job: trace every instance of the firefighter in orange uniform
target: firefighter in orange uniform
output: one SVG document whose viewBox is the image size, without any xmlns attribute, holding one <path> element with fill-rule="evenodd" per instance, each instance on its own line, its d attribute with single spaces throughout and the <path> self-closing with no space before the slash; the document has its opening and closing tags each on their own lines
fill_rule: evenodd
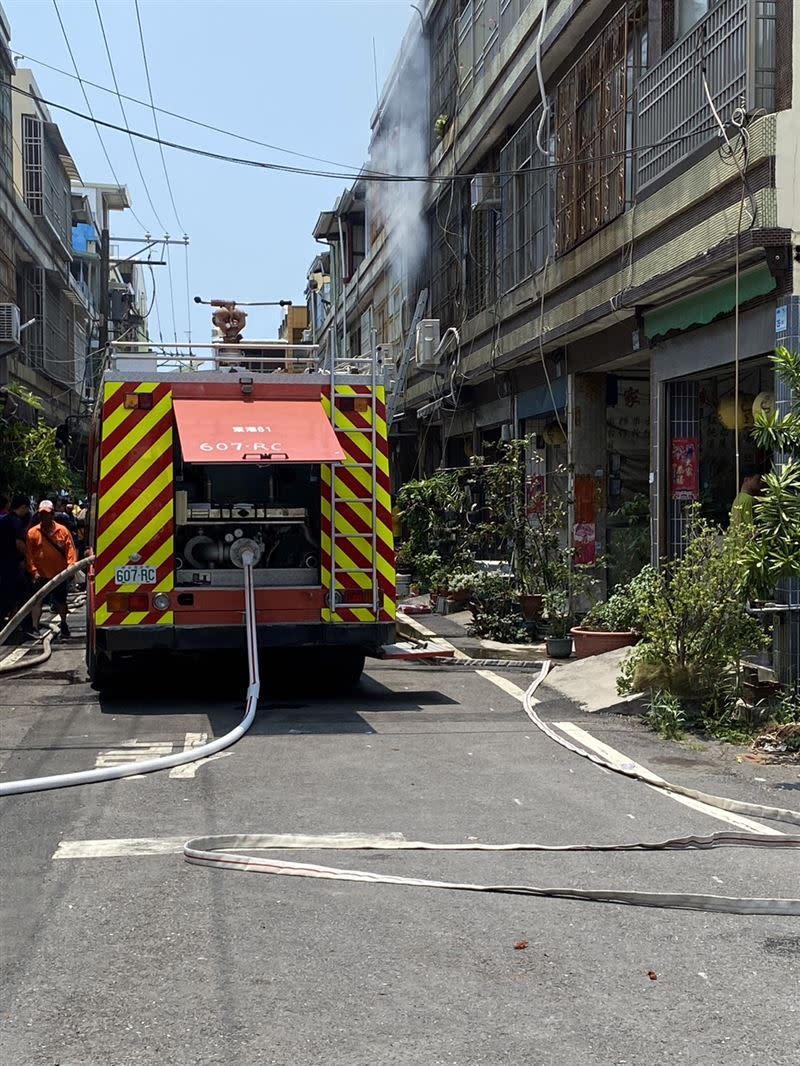
<svg viewBox="0 0 800 1066">
<path fill-rule="evenodd" d="M 73 540 L 69 530 L 54 521 L 54 504 L 48 500 L 42 500 L 39 505 L 39 523 L 28 530 L 26 542 L 28 568 L 37 589 L 78 561 Z M 60 631 L 63 637 L 69 637 L 70 633 L 67 623 L 67 580 L 53 589 L 52 598 L 61 619 Z M 40 603 L 31 610 L 34 629 L 38 626 L 42 608 Z"/>
</svg>

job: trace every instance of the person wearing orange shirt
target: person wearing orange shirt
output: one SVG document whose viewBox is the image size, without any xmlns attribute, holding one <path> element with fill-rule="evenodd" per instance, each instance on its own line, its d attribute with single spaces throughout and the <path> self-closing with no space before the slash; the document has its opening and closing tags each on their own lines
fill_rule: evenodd
<svg viewBox="0 0 800 1066">
<path fill-rule="evenodd" d="M 54 521 L 54 504 L 48 500 L 42 500 L 39 505 L 39 523 L 28 530 L 26 542 L 28 568 L 37 589 L 69 567 L 78 561 L 73 540 L 69 530 Z M 52 598 L 61 620 L 60 632 L 63 637 L 70 637 L 70 632 L 67 623 L 67 580 L 53 589 Z M 31 612 L 34 628 L 38 626 L 42 608 L 38 603 Z"/>
</svg>

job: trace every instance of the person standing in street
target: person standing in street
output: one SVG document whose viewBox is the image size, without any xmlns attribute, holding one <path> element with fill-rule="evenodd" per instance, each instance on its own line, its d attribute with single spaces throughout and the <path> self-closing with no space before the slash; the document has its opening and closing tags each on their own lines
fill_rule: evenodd
<svg viewBox="0 0 800 1066">
<path fill-rule="evenodd" d="M 25 567 L 27 555 L 26 537 L 30 511 L 29 498 L 22 493 L 11 497 L 10 506 L 0 518 L 0 620 L 14 615 L 30 596 L 30 586 Z M 22 632 L 31 636 L 31 624 L 28 617 L 22 623 Z"/>
<path fill-rule="evenodd" d="M 733 502 L 730 515 L 730 527 L 752 527 L 754 520 L 754 504 L 762 489 L 762 472 L 758 466 L 744 466 L 742 470 L 742 479 L 740 491 Z"/>
<path fill-rule="evenodd" d="M 55 522 L 53 503 L 49 500 L 42 500 L 39 505 L 39 524 L 29 530 L 27 536 L 27 556 L 28 568 L 37 589 L 69 567 L 78 561 L 72 536 L 66 527 Z M 52 593 L 52 599 L 61 618 L 60 632 L 63 637 L 70 637 L 70 632 L 67 623 L 67 580 L 56 587 Z M 39 603 L 32 611 L 34 627 L 38 626 L 42 609 Z"/>
</svg>

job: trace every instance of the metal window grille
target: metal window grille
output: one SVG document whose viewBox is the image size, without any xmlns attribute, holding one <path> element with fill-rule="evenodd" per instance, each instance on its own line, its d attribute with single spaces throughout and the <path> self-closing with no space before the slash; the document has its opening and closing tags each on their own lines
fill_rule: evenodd
<svg viewBox="0 0 800 1066">
<path fill-rule="evenodd" d="M 536 137 L 542 112 L 541 105 L 523 123 L 519 129 L 500 151 L 501 187 L 501 289 L 506 292 L 541 269 L 552 247 L 553 175 L 550 169 L 534 170 L 533 166 L 550 162 L 550 158 L 542 155 L 536 145 Z M 549 123 L 545 123 L 543 134 L 544 142 L 549 144 Z"/>
<path fill-rule="evenodd" d="M 21 351 L 21 361 L 32 368 L 41 369 L 44 364 L 44 329 L 45 295 L 44 269 L 30 264 L 24 264 L 20 275 L 21 283 L 19 294 L 21 310 L 21 318 L 24 322 L 35 321 L 24 331 Z"/>
<path fill-rule="evenodd" d="M 675 381 L 668 384 L 669 424 L 669 433 L 666 476 L 668 487 L 671 482 L 671 440 L 682 438 L 699 438 L 699 383 L 695 381 Z M 681 558 L 684 552 L 692 501 L 672 499 L 671 491 L 668 503 L 668 557 L 673 558 Z"/>
<path fill-rule="evenodd" d="M 777 0 L 718 0 L 690 32 L 671 47 L 658 63 L 644 74 L 639 84 L 637 114 L 637 139 L 640 147 L 637 164 L 637 188 L 641 190 L 704 144 L 718 143 L 718 129 L 710 112 L 703 85 L 704 71 L 716 109 L 724 120 L 729 120 L 734 109 L 742 104 L 748 109 L 763 108 L 769 112 L 775 109 Z"/>
<path fill-rule="evenodd" d="M 14 264 L 14 234 L 10 226 L 4 217 L 0 215 L 0 302 L 17 303 L 16 292 L 16 274 Z"/>
<path fill-rule="evenodd" d="M 42 123 L 37 117 L 24 115 L 22 119 L 23 157 L 23 195 L 26 205 L 33 215 L 40 216 L 44 214 L 44 148 Z"/>
<path fill-rule="evenodd" d="M 456 6 L 453 0 L 446 0 L 435 13 L 430 28 L 431 55 L 430 126 L 430 141 L 432 148 L 436 145 L 438 138 L 435 129 L 436 119 L 441 115 L 447 115 L 452 119 L 456 104 L 456 53 L 457 45 L 454 33 L 454 22 L 456 15 Z"/>
<path fill-rule="evenodd" d="M 471 211 L 468 238 L 468 251 L 466 267 L 467 291 L 467 316 L 472 317 L 493 304 L 497 297 L 499 285 L 498 273 L 497 238 L 499 223 L 496 211 Z"/>
<path fill-rule="evenodd" d="M 461 237 L 460 204 L 455 198 L 451 205 L 449 191 L 440 198 L 430 217 L 431 235 L 431 269 L 430 273 L 431 307 L 432 316 L 440 319 L 442 329 L 456 324 L 458 319 L 458 297 L 460 290 L 460 259 Z"/>
<path fill-rule="evenodd" d="M 47 284 L 45 294 L 45 334 L 44 369 L 49 376 L 65 384 L 72 384 L 74 380 L 74 333 L 70 306 L 60 289 Z"/>
<path fill-rule="evenodd" d="M 622 7 L 559 84 L 556 91 L 556 161 L 559 165 L 557 172 L 556 228 L 557 254 L 563 254 L 622 213 L 626 204 L 626 156 L 628 93 L 628 55 L 629 37 L 634 40 L 639 5 Z"/>
<path fill-rule="evenodd" d="M 12 93 L 9 74 L 1 70 L 0 75 L 0 167 L 2 171 L 2 182 L 10 192 L 13 181 L 12 105 L 11 101 Z"/>
<path fill-rule="evenodd" d="M 488 63 L 498 54 L 500 42 L 500 0 L 468 0 L 458 23 L 458 66 L 459 82 L 463 92 L 469 87 L 470 83 L 481 78 Z"/>
</svg>

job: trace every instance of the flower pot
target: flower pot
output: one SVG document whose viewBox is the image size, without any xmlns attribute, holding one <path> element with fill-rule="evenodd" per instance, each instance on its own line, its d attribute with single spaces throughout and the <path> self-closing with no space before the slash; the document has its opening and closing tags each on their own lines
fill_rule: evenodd
<svg viewBox="0 0 800 1066">
<path fill-rule="evenodd" d="M 588 657 L 625 647 L 635 644 L 638 638 L 633 631 L 611 631 L 591 630 L 575 627 L 570 630 L 574 643 L 576 658 Z"/>
<path fill-rule="evenodd" d="M 543 603 L 544 599 L 541 594 L 519 594 L 519 603 L 523 616 L 526 621 L 533 621 L 540 617 L 543 611 Z"/>
<path fill-rule="evenodd" d="M 570 657 L 573 645 L 572 636 L 563 638 L 551 637 L 546 638 L 546 649 L 549 657 L 555 659 L 565 659 Z"/>
<path fill-rule="evenodd" d="M 458 590 L 449 594 L 448 599 L 449 603 L 454 606 L 463 606 L 468 603 L 472 595 L 472 590 Z"/>
</svg>

